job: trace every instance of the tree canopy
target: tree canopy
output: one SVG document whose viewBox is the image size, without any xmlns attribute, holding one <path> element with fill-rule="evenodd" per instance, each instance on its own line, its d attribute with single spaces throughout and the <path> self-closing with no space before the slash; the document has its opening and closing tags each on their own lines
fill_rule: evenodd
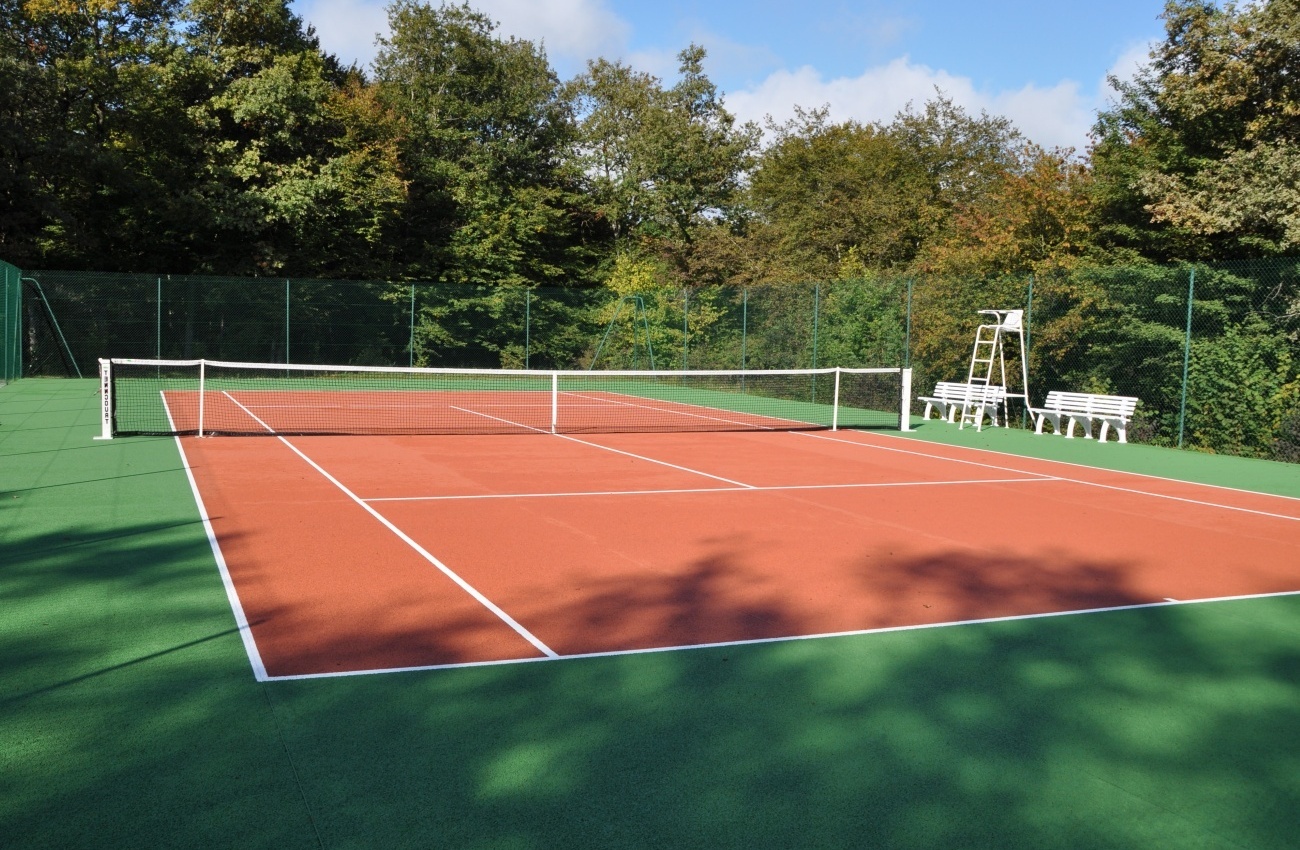
<svg viewBox="0 0 1300 850">
<path fill-rule="evenodd" d="M 795 103 L 795 118 L 761 128 L 736 121 L 706 70 L 708 51 L 695 43 L 680 51 L 675 79 L 662 79 L 600 57 L 569 81 L 559 79 L 540 44 L 501 35 L 492 19 L 467 4 L 394 0 L 388 8 L 390 30 L 371 69 L 342 67 L 284 0 L 232 4 L 206 0 L 5 0 L 0 6 L 0 254 L 19 264 L 120 270 L 404 278 L 516 285 L 599 283 L 630 252 L 680 283 L 829 278 L 849 256 L 857 267 L 911 273 L 1013 274 L 1080 262 L 1205 260 L 1279 255 L 1300 246 L 1300 0 L 1221 5 L 1203 0 L 1170 0 L 1163 15 L 1167 34 L 1132 81 L 1115 81 L 1117 99 L 1097 116 L 1093 147 L 1082 153 L 1037 148 L 1003 116 L 969 114 L 941 91 L 884 122 L 834 121 L 825 106 Z"/>
</svg>

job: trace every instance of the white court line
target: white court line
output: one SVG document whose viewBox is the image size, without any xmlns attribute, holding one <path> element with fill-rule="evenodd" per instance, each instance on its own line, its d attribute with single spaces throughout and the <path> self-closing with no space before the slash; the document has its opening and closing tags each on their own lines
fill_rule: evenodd
<svg viewBox="0 0 1300 850">
<path fill-rule="evenodd" d="M 1221 509 L 1296 522 L 1300 522 L 1300 516 L 1292 516 L 1236 506 L 1158 493 L 1136 489 L 1103 484 L 1079 479 L 1061 478 L 1060 480 L 1087 486 L 1175 501 L 1206 507 Z"/>
<path fill-rule="evenodd" d="M 1291 521 L 1300 523 L 1300 516 L 1296 516 L 1195 499 L 1112 485 L 1063 476 L 1056 476 L 1053 480 L 1161 499 Z M 933 459 L 973 465 L 1028 475 L 1040 474 L 1032 471 L 927 453 L 820 435 L 793 432 L 802 435 L 865 448 L 916 455 Z M 1059 464 L 1105 472 L 1114 472 L 1178 484 L 1208 487 L 1244 494 L 1293 500 L 1295 498 L 1215 485 L 1209 485 L 1147 474 L 1093 467 L 1066 461 L 1032 458 L 1043 463 Z M 996 451 L 957 446 L 953 448 L 975 451 L 986 451 L 992 454 L 1017 457 Z"/>
<path fill-rule="evenodd" d="M 198 487 L 181 438 L 179 434 L 174 437 L 183 468 L 187 477 L 209 545 L 217 565 L 224 589 L 236 623 L 238 631 L 253 670 L 256 681 L 267 681 L 269 677 L 252 633 L 250 624 L 238 594 Z M 160 393 L 170 428 L 175 432 L 176 428 L 165 395 Z"/>
<path fill-rule="evenodd" d="M 705 477 L 731 484 L 738 488 L 753 489 L 753 485 L 687 467 L 580 439 L 567 434 L 554 434 L 547 430 L 527 425 L 468 408 L 452 405 L 452 409 L 504 423 L 517 427 L 567 440 L 588 446 L 671 468 L 691 474 Z"/>
<path fill-rule="evenodd" d="M 845 445 L 857 446 L 884 451 L 910 455 L 961 464 L 981 467 L 1006 472 L 1011 472 L 1023 475 L 1041 475 L 1046 478 L 1055 478 L 1042 473 L 1038 473 L 1017 468 L 997 465 L 979 461 L 945 457 L 915 450 L 896 448 L 861 442 L 856 440 L 847 440 L 825 434 L 806 432 L 792 432 L 794 435 L 829 441 Z"/>
<path fill-rule="evenodd" d="M 1300 502 L 1300 497 L 1265 492 L 1236 487 L 1169 477 L 1127 470 L 1093 466 L 1076 462 L 1061 460 L 1029 457 L 990 449 L 952 445 L 957 449 L 1025 460 L 1036 460 L 1041 462 L 1076 468 L 1108 472 L 1153 480 L 1181 484 L 1288 501 Z M 877 433 L 878 437 L 918 444 L 924 442 L 915 438 L 901 437 L 893 434 Z M 871 445 L 863 443 L 859 445 Z"/>
<path fill-rule="evenodd" d="M 284 437 L 277 434 L 276 438 L 316 470 L 348 497 L 376 519 L 426 560 L 454 582 L 536 648 L 548 657 L 558 657 L 555 652 L 503 610 L 376 510 L 369 505 Z M 275 433 L 273 429 L 227 392 L 223 391 L 224 395 L 270 432 Z"/>
<path fill-rule="evenodd" d="M 1187 600 L 1168 599 L 1158 602 L 997 617 L 852 630 L 836 632 L 633 649 L 571 654 L 545 658 L 532 657 L 482 661 L 288 675 L 271 678 L 282 681 L 429 671 L 561 661 L 561 662 L 708 649 L 754 646 L 812 640 L 865 636 L 946 628 L 1005 623 L 1053 618 L 1123 612 L 1204 604 L 1297 596 L 1300 591 L 1281 592 Z"/>
<path fill-rule="evenodd" d="M 633 496 L 720 493 L 747 493 L 764 492 L 911 487 L 1022 483 L 1035 483 L 1058 480 L 1050 477 L 952 480 L 796 485 L 780 485 L 740 487 L 688 488 L 637 490 L 470 494 L 398 497 L 375 497 L 364 500 L 370 502 L 452 501 L 469 500 L 541 498 L 590 497 L 595 496 Z"/>
</svg>

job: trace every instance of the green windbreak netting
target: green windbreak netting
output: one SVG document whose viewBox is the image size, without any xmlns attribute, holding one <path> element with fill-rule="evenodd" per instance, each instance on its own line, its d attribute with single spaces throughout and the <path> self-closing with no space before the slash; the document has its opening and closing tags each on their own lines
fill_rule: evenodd
<svg viewBox="0 0 1300 850">
<path fill-rule="evenodd" d="M 97 358 L 212 359 L 249 362 L 475 368 L 588 369 L 746 369 L 902 366 L 905 353 L 907 280 L 857 280 L 748 287 L 662 287 L 632 294 L 589 288 L 150 275 L 44 271 L 31 273 L 29 287 L 40 287 L 40 309 L 32 313 L 28 356 L 29 374 L 93 374 Z"/>
<path fill-rule="evenodd" d="M 8 375 L 93 375 L 98 358 L 212 359 L 269 363 L 554 370 L 739 370 L 838 367 L 911 367 L 919 396 L 941 381 L 966 381 L 981 309 L 1024 310 L 1030 401 L 1039 405 L 1052 390 L 1135 396 L 1141 400 L 1129 434 L 1132 441 L 1300 461 L 1300 261 L 1291 257 L 1210 265 L 1085 267 L 995 278 L 913 277 L 876 272 L 852 279 L 739 286 L 649 280 L 637 292 L 608 287 L 578 287 L 211 277 L 6 270 L 4 367 Z M 1011 425 L 1024 425 L 1026 412 L 1011 410 Z"/>
<path fill-rule="evenodd" d="M 3 281 L 3 288 L 0 292 L 0 383 L 17 379 L 22 373 L 21 323 L 22 305 L 22 274 L 20 270 L 8 263 L 0 261 L 0 277 Z"/>
</svg>

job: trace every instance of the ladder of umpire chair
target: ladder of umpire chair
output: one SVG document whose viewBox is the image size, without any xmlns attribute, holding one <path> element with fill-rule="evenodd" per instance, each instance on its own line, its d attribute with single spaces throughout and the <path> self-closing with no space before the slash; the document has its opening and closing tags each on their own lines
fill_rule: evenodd
<svg viewBox="0 0 1300 850">
<path fill-rule="evenodd" d="M 968 384 L 977 387 L 999 386 L 1005 388 L 1001 401 L 1004 424 L 1009 416 L 1009 398 L 1020 398 L 1028 407 L 1027 353 L 1025 347 L 1022 310 L 981 310 L 979 315 L 989 317 L 978 326 L 968 376 Z M 1011 392 L 1007 382 L 1004 339 L 1004 333 L 1014 334 L 1017 341 L 1021 367 L 1020 392 Z M 964 405 L 962 409 L 961 426 L 981 423 L 983 415 L 979 405 Z"/>
</svg>

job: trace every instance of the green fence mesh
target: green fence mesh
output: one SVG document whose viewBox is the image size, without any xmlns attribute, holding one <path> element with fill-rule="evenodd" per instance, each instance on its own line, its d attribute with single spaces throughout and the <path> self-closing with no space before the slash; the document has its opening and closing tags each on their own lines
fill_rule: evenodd
<svg viewBox="0 0 1300 850">
<path fill-rule="evenodd" d="M 22 272 L 17 268 L 0 260 L 0 277 L 3 281 L 3 289 L 0 293 L 0 383 L 16 380 L 22 373 L 21 319 L 22 301 Z"/>
<path fill-rule="evenodd" d="M 1039 403 L 1050 389 L 1135 395 L 1142 400 L 1129 439 L 1236 454 L 1300 461 L 1300 261 L 1294 258 L 1207 266 L 1091 268 L 1040 276 L 991 280 L 888 276 L 758 287 L 668 287 L 631 294 L 595 289 L 495 286 L 472 287 L 425 283 L 226 278 L 41 271 L 22 274 L 5 265 L 5 369 L 16 375 L 93 373 L 98 357 L 203 358 L 272 363 L 537 368 L 771 369 L 776 368 L 912 366 L 918 394 L 937 382 L 966 379 L 980 309 L 1024 309 L 1028 323 L 1030 398 Z"/>
</svg>

